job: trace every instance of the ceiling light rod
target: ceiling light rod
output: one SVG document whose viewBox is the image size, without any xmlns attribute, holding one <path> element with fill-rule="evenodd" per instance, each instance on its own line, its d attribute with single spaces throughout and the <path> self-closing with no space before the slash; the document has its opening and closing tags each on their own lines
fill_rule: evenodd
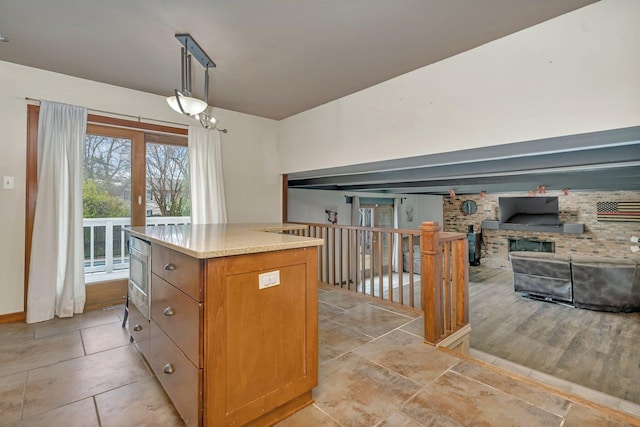
<svg viewBox="0 0 640 427">
<path fill-rule="evenodd" d="M 175 37 L 183 46 L 182 51 L 182 88 L 190 97 L 192 93 L 192 82 L 191 63 L 190 56 L 195 57 L 205 69 L 205 86 L 204 90 L 205 96 L 205 101 L 208 106 L 209 82 L 209 68 L 211 67 L 215 68 L 216 64 L 212 60 L 189 34 L 176 34 Z"/>
<path fill-rule="evenodd" d="M 205 112 L 208 107 L 209 83 L 209 68 L 217 66 L 189 34 L 176 34 L 175 37 L 182 45 L 181 52 L 181 90 L 174 90 L 175 95 L 166 99 L 172 109 L 187 116 L 192 117 L 200 121 L 201 125 L 206 128 L 211 129 L 216 127 L 217 121 L 213 116 Z M 205 69 L 205 80 L 204 85 L 205 97 L 205 101 L 192 97 L 192 77 L 191 60 L 192 56 L 196 58 Z"/>
<path fill-rule="evenodd" d="M 215 68 L 217 66 L 190 35 L 191 34 L 176 34 L 175 37 L 190 53 L 194 57 L 199 61 L 202 66 L 206 68 L 211 67 Z"/>
</svg>

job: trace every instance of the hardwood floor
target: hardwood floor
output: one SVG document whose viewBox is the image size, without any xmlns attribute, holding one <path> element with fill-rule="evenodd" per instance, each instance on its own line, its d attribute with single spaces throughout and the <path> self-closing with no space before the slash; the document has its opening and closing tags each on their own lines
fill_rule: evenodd
<svg viewBox="0 0 640 427">
<path fill-rule="evenodd" d="M 530 299 L 514 292 L 512 274 L 510 270 L 481 267 L 470 267 L 470 292 L 471 347 L 498 357 L 631 402 L 640 404 L 640 313 L 610 313 L 578 309 L 568 306 Z"/>
</svg>

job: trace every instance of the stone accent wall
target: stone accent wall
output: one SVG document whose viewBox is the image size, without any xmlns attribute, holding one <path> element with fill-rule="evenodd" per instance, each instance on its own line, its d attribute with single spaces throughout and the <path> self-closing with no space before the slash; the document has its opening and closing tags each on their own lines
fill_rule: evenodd
<svg viewBox="0 0 640 427">
<path fill-rule="evenodd" d="M 596 203 L 602 201 L 640 201 L 640 191 L 598 192 L 570 192 L 565 196 L 559 191 L 548 191 L 542 196 L 559 196 L 560 223 L 583 223 L 586 231 L 582 234 L 572 234 L 516 231 L 506 230 L 483 230 L 482 240 L 481 265 L 495 267 L 510 268 L 508 257 L 508 238 L 527 238 L 535 240 L 555 242 L 555 253 L 569 255 L 594 255 L 640 259 L 640 255 L 630 252 L 630 236 L 640 236 L 640 222 L 608 222 L 596 220 Z M 473 224 L 475 232 L 480 231 L 482 219 L 498 219 L 498 196 L 528 196 L 528 193 L 505 193 L 503 194 L 488 194 L 483 197 L 479 195 L 462 195 L 454 197 L 444 197 L 443 212 L 444 224 L 443 231 L 466 233 L 468 225 Z M 465 215 L 460 208 L 464 200 L 474 200 L 478 205 L 477 213 L 470 215 Z"/>
</svg>

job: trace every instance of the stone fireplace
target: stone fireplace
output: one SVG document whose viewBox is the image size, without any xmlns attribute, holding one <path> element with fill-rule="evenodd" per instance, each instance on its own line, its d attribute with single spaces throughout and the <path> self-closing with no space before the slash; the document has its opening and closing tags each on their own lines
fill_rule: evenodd
<svg viewBox="0 0 640 427">
<path fill-rule="evenodd" d="M 475 230 L 482 230 L 482 240 L 480 265 L 490 267 L 511 268 L 509 260 L 510 240 L 528 239 L 537 242 L 552 243 L 552 252 L 562 255 L 573 256 L 605 256 L 637 259 L 637 255 L 632 254 L 629 249 L 629 238 L 633 235 L 640 235 L 640 222 L 616 222 L 602 221 L 597 218 L 597 203 L 604 201 L 640 201 L 640 191 L 596 192 L 571 192 L 565 196 L 559 191 L 548 191 L 548 195 L 557 195 L 559 199 L 560 222 L 564 224 L 584 223 L 584 232 L 580 234 L 536 231 L 481 228 L 482 220 L 499 220 L 499 196 L 523 196 L 527 193 L 485 194 L 483 198 L 479 195 L 459 195 L 453 198 L 444 196 L 443 212 L 444 222 L 443 231 L 466 233 L 469 225 L 473 225 Z M 477 205 L 477 213 L 469 214 L 462 211 L 461 206 L 465 200 L 473 200 Z"/>
</svg>

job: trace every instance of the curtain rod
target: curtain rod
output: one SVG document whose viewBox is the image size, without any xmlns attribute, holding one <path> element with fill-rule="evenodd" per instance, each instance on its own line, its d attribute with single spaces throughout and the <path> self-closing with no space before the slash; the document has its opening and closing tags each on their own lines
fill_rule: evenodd
<svg viewBox="0 0 640 427">
<path fill-rule="evenodd" d="M 163 123 L 182 127 L 184 128 L 189 126 L 182 123 L 173 122 L 164 120 L 148 118 L 121 113 L 107 111 L 83 107 L 84 108 L 91 112 L 96 113 L 108 114 L 113 115 L 137 119 L 138 122 L 147 121 Z M 29 97 L 25 97 L 25 100 L 40 103 L 44 100 Z M 218 131 L 226 134 L 229 131 L 226 129 L 218 129 Z M 49 102 L 54 102 L 53 100 Z"/>
</svg>

